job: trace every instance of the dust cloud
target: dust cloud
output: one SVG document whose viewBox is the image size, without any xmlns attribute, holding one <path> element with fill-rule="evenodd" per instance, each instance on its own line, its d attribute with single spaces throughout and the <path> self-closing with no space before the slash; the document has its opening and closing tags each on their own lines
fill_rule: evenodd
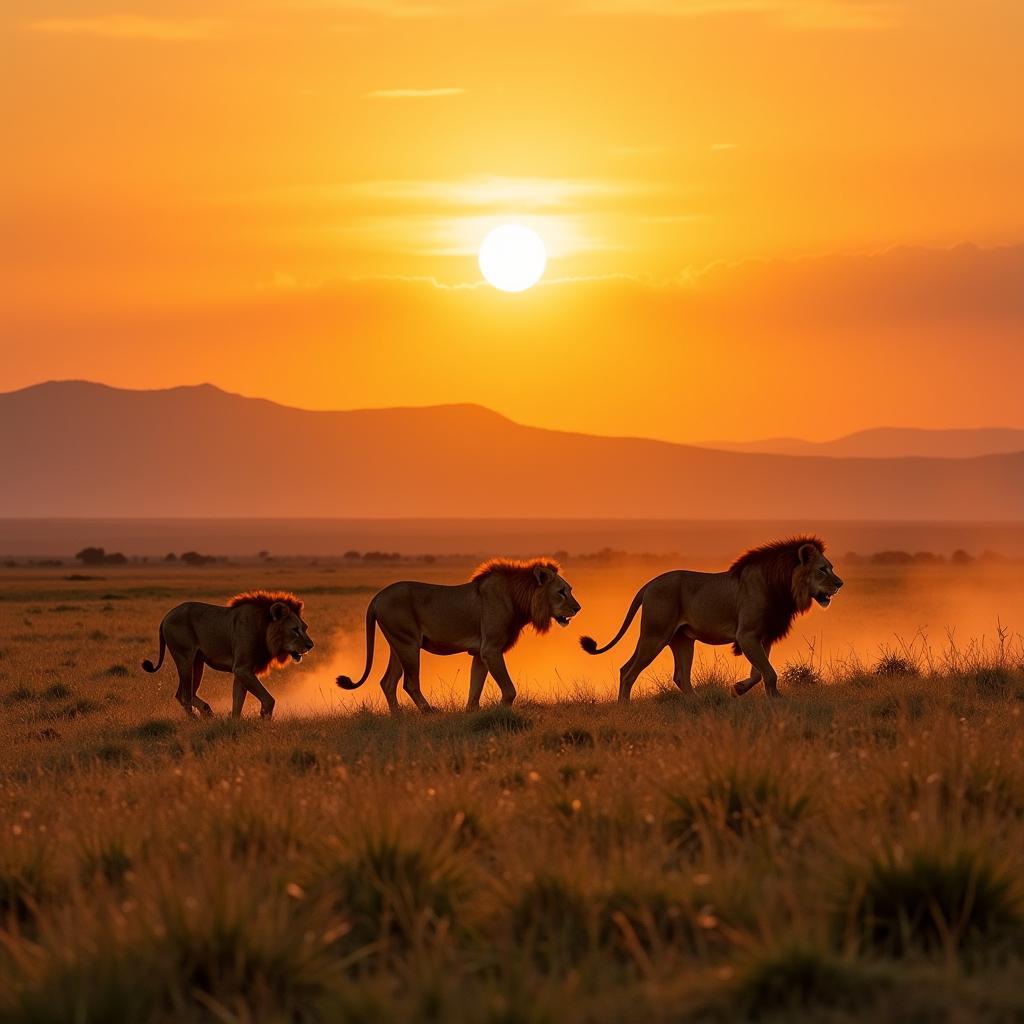
<svg viewBox="0 0 1024 1024">
<path fill-rule="evenodd" d="M 845 566 L 837 557 L 837 569 L 847 583 L 829 609 L 815 607 L 797 620 L 790 636 L 773 650 L 772 661 L 781 671 L 788 663 L 812 661 L 827 680 L 857 665 L 870 669 L 884 648 L 901 650 L 906 644 L 941 667 L 943 652 L 952 640 L 962 651 L 973 641 L 995 649 L 999 627 L 1007 629 L 1019 649 L 1024 631 L 1024 568 L 1018 565 L 922 566 L 899 567 Z M 603 644 L 615 634 L 636 590 L 653 576 L 667 568 L 638 564 L 613 568 L 577 567 L 570 562 L 565 570 L 583 609 L 566 630 L 554 625 L 545 636 L 527 629 L 506 660 L 521 695 L 538 700 L 564 698 L 582 692 L 607 700 L 617 693 L 619 668 L 630 655 L 637 639 L 639 616 L 619 645 L 605 655 L 589 657 L 578 646 L 578 636 L 587 632 Z M 282 714 L 348 713 L 363 707 L 385 709 L 378 682 L 387 663 L 388 647 L 378 630 L 373 670 L 365 685 L 355 693 L 338 690 L 334 681 L 339 672 L 359 677 L 365 658 L 363 619 L 367 597 L 353 594 L 333 632 L 326 630 L 328 654 L 291 679 L 278 706 Z M 429 700 L 444 707 L 464 704 L 468 688 L 469 656 L 442 657 L 424 654 L 421 663 L 421 685 Z M 728 647 L 713 648 L 698 644 L 693 676 L 698 683 L 710 673 L 732 679 L 743 678 L 745 662 L 732 657 Z M 640 696 L 671 676 L 671 654 L 665 651 L 643 675 L 633 693 Z M 450 571 L 416 572 L 417 577 L 455 583 L 460 578 Z M 497 700 L 498 690 L 489 678 L 483 701 Z"/>
</svg>

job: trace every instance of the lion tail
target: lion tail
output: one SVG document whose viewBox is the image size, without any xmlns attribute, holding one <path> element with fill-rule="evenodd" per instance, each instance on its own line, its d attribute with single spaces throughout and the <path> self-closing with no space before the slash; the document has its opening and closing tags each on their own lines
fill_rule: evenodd
<svg viewBox="0 0 1024 1024">
<path fill-rule="evenodd" d="M 580 645 L 585 652 L 592 655 L 602 654 L 616 645 L 621 639 L 628 629 L 637 612 L 641 605 L 646 587 L 646 583 L 636 594 L 628 610 L 625 618 L 619 630 L 612 640 L 603 647 L 599 648 L 595 640 L 589 636 L 581 636 Z"/>
<path fill-rule="evenodd" d="M 158 659 L 155 665 L 149 659 L 145 659 L 142 663 L 143 670 L 149 673 L 155 673 L 160 669 L 163 663 L 165 654 L 166 646 L 163 629 L 163 622 L 159 629 L 159 652 Z"/>
<path fill-rule="evenodd" d="M 362 676 L 354 682 L 349 676 L 339 675 L 336 680 L 336 684 L 342 689 L 351 690 L 357 689 L 365 682 L 369 675 L 372 667 L 374 652 L 376 617 L 373 600 L 371 601 L 366 611 L 366 661 Z"/>
</svg>

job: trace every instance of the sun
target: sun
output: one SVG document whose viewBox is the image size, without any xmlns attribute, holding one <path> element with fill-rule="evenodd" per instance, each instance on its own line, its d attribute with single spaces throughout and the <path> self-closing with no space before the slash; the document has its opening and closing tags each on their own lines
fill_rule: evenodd
<svg viewBox="0 0 1024 1024">
<path fill-rule="evenodd" d="M 482 276 L 494 287 L 505 292 L 519 292 L 530 288 L 540 280 L 546 268 L 547 256 L 544 242 L 534 230 L 523 225 L 510 223 L 493 228 L 482 241 L 478 255 L 478 261 Z"/>
</svg>

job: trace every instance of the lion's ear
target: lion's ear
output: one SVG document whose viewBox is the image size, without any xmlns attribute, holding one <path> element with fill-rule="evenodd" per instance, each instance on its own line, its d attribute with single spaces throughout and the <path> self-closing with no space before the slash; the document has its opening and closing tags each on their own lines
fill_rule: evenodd
<svg viewBox="0 0 1024 1024">
<path fill-rule="evenodd" d="M 547 566 L 539 565 L 534 567 L 533 571 L 534 577 L 538 586 L 543 586 L 554 578 L 555 573 Z"/>
<path fill-rule="evenodd" d="M 798 549 L 798 557 L 801 564 L 806 565 L 812 562 L 819 553 L 819 549 L 813 544 L 809 543 L 805 543 Z"/>
<path fill-rule="evenodd" d="M 287 616 L 290 611 L 288 605 L 283 602 L 275 602 L 270 609 L 270 616 L 273 621 L 279 621 Z"/>
</svg>

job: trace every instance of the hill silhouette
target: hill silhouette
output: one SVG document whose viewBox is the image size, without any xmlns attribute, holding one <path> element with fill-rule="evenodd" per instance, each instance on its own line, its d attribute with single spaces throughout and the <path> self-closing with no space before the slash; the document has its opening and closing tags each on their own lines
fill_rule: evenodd
<svg viewBox="0 0 1024 1024">
<path fill-rule="evenodd" d="M 724 450 L 778 454 L 869 458 L 928 457 L 962 458 L 1024 451 L 1024 430 L 1011 428 L 984 428 L 931 430 L 912 428 L 879 427 L 860 431 L 829 441 L 815 442 L 794 438 L 774 438 L 744 442 L 706 442 L 702 446 Z"/>
<path fill-rule="evenodd" d="M 433 517 L 821 519 L 1018 520 L 1024 515 L 1024 453 L 953 459 L 929 458 L 845 459 L 722 451 L 635 438 L 607 438 L 523 426 L 478 405 L 326 412 L 302 410 L 228 393 L 209 385 L 136 392 L 80 381 L 51 382 L 0 395 L 0 469 L 4 482 L 4 517 Z"/>
</svg>

